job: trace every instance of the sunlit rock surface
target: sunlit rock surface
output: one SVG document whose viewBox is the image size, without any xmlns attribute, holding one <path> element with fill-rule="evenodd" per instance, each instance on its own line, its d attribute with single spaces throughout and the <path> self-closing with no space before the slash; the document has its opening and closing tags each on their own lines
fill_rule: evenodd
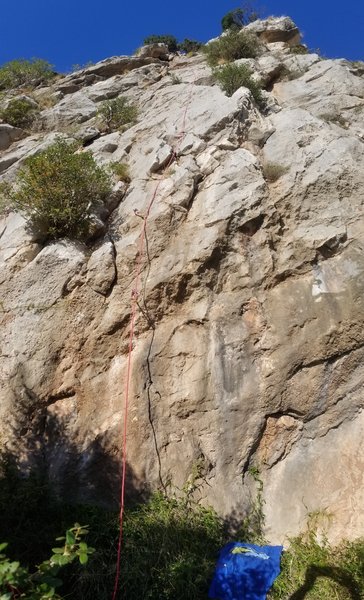
<svg viewBox="0 0 364 600">
<path fill-rule="evenodd" d="M 25 158 L 51 144 L 57 135 L 83 140 L 101 165 L 119 161 L 128 163 L 132 183 L 116 190 L 107 212 L 106 233 L 89 246 L 63 240 L 43 246 L 30 234 L 21 215 L 5 215 L 0 222 L 1 303 L 1 375 L 0 442 L 24 463 L 42 461 L 61 494 L 107 504 L 117 500 L 131 301 L 143 214 L 158 184 L 157 196 L 149 216 L 132 355 L 132 379 L 128 427 L 128 492 L 133 493 L 170 485 L 182 488 L 194 473 L 195 498 L 235 521 L 245 514 L 257 494 L 250 467 L 257 467 L 263 482 L 267 535 L 274 543 L 305 528 L 309 513 L 330 513 L 329 539 L 364 535 L 363 387 L 364 383 L 364 236 L 363 71 L 344 60 L 323 60 L 315 54 L 294 55 L 289 47 L 300 42 L 299 32 L 290 19 L 275 19 L 250 25 L 266 44 L 263 57 L 248 62 L 266 88 L 267 108 L 262 113 L 244 87 L 229 98 L 216 86 L 202 55 L 160 61 L 146 52 L 139 57 L 116 57 L 62 79 L 50 91 L 58 101 L 40 112 L 40 130 L 26 137 L 19 131 L 0 124 L 0 178 L 12 181 Z M 139 105 L 139 121 L 125 132 L 103 133 L 96 116 L 101 101 L 123 94 Z"/>
</svg>

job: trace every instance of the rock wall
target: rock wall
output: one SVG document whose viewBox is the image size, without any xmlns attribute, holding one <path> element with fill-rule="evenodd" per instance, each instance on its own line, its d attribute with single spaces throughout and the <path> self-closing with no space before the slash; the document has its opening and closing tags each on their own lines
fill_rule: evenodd
<svg viewBox="0 0 364 600">
<path fill-rule="evenodd" d="M 106 503 L 117 499 L 131 297 L 143 214 L 158 184 L 158 193 L 147 224 L 147 254 L 144 258 L 134 345 L 128 441 L 128 490 L 143 492 L 161 486 L 184 486 L 193 479 L 196 500 L 212 505 L 227 518 L 240 519 L 256 496 L 250 467 L 257 467 L 263 480 L 267 535 L 274 543 L 305 528 L 309 513 L 332 515 L 328 536 L 334 541 L 364 534 L 362 510 L 364 492 L 363 415 L 364 351 L 364 166 L 363 143 L 364 69 L 345 60 L 324 60 L 315 54 L 294 54 L 289 47 L 299 41 L 297 28 L 287 17 L 254 25 L 266 44 L 261 58 L 236 61 L 248 64 L 265 87 L 266 109 L 261 113 L 246 88 L 241 88 L 229 99 L 214 83 L 203 56 L 172 58 L 143 51 L 142 57 L 116 57 L 62 79 L 49 88 L 35 91 L 35 98 L 51 97 L 55 105 L 40 112 L 41 130 L 30 135 L 0 123 L 0 178 L 13 181 L 24 158 L 52 143 L 57 134 L 81 140 L 101 165 L 118 160 L 129 164 L 131 184 L 115 186 L 113 211 L 93 246 L 64 240 L 43 245 L 29 232 L 20 214 L 5 214 L 0 221 L 1 347 L 0 442 L 16 454 L 25 467 L 40 460 L 63 495 Z M 100 101 L 123 94 L 139 105 L 139 121 L 127 131 L 101 134 L 96 115 Z M 176 147 L 179 154 L 170 169 L 163 168 Z"/>
</svg>

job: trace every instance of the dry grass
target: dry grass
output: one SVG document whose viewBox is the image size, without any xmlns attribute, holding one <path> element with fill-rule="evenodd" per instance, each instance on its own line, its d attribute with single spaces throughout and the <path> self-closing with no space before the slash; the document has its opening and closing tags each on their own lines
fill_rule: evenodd
<svg viewBox="0 0 364 600">
<path fill-rule="evenodd" d="M 129 172 L 129 167 L 125 163 L 121 163 L 115 162 L 110 165 L 111 172 L 115 175 L 118 180 L 128 184 L 131 182 L 131 178 Z"/>
<path fill-rule="evenodd" d="M 288 167 L 281 165 L 277 163 L 270 162 L 266 162 L 263 166 L 263 173 L 265 178 L 268 182 L 273 183 L 279 179 L 288 171 Z"/>
</svg>

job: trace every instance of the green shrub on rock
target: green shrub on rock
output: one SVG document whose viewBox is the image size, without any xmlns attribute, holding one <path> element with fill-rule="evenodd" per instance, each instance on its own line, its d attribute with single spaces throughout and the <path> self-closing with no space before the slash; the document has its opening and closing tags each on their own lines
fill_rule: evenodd
<svg viewBox="0 0 364 600">
<path fill-rule="evenodd" d="M 177 37 L 170 35 L 151 35 L 144 39 L 143 42 L 144 45 L 160 43 L 167 45 L 169 52 L 173 53 L 177 53 L 179 50 L 188 53 L 195 53 L 200 49 L 203 44 L 198 41 L 185 38 L 182 42 L 178 42 Z"/>
<path fill-rule="evenodd" d="M 0 118 L 6 123 L 19 128 L 29 128 L 32 124 L 38 112 L 30 103 L 25 100 L 19 98 L 11 100 L 6 108 L 0 111 Z"/>
<path fill-rule="evenodd" d="M 45 83 L 54 77 L 55 73 L 52 70 L 52 65 L 43 59 L 34 59 L 30 60 L 20 59 L 11 61 L 4 64 L 0 67 L 0 90 L 15 88 L 22 86 L 29 86 L 34 87 L 42 83 Z"/>
<path fill-rule="evenodd" d="M 226 14 L 224 16 L 221 21 L 221 26 L 224 31 L 231 29 L 241 29 L 245 25 L 258 19 L 259 15 L 252 5 L 248 3 L 243 6 L 243 7 L 230 11 Z"/>
<path fill-rule="evenodd" d="M 251 72 L 246 65 L 229 64 L 215 69 L 214 69 L 213 74 L 222 89 L 228 96 L 232 96 L 236 90 L 237 90 L 241 87 L 247 87 L 251 92 L 255 100 L 259 105 L 262 101 L 263 97 L 262 98 L 261 88 L 257 82 L 252 79 Z"/>
<path fill-rule="evenodd" d="M 241 29 L 243 25 L 242 19 L 243 15 L 243 11 L 240 9 L 235 9 L 237 10 L 231 11 L 224 15 L 221 21 L 221 25 L 224 32 L 230 29 Z"/>
<path fill-rule="evenodd" d="M 204 46 L 203 50 L 206 55 L 208 64 L 214 66 L 228 62 L 232 62 L 241 58 L 255 58 L 260 52 L 260 45 L 257 38 L 253 33 L 242 31 L 230 30 L 229 32 L 221 36 L 220 38 L 209 43 Z"/>
<path fill-rule="evenodd" d="M 167 45 L 168 47 L 169 52 L 173 53 L 177 52 L 178 48 L 178 42 L 175 36 L 169 35 L 150 35 L 143 40 L 143 44 L 146 45 L 158 43 L 163 43 Z"/>
<path fill-rule="evenodd" d="M 121 96 L 121 97 L 105 101 L 102 103 L 98 113 L 105 124 L 107 130 L 111 131 L 124 128 L 124 126 L 133 124 L 137 118 L 138 112 L 137 108 L 134 104 L 129 102 L 127 98 Z"/>
<path fill-rule="evenodd" d="M 110 169 L 113 174 L 118 180 L 128 184 L 131 182 L 131 178 L 129 172 L 129 166 L 124 163 L 116 162 L 114 162 L 110 164 Z"/>
<path fill-rule="evenodd" d="M 47 238 L 55 238 L 66 237 L 77 239 L 85 238 L 89 234 L 91 221 L 91 212 L 98 207 L 111 191 L 111 182 L 110 177 L 106 170 L 98 166 L 90 152 L 75 153 L 78 144 L 68 144 L 65 140 L 59 139 L 54 144 L 38 154 L 30 157 L 24 162 L 24 166 L 19 172 L 17 181 L 14 187 L 8 190 L 7 197 L 11 207 L 23 213 L 28 219 L 33 229 Z"/>
<path fill-rule="evenodd" d="M 188 54 L 197 52 L 203 45 L 202 43 L 195 40 L 191 40 L 187 38 L 186 37 L 183 41 L 178 44 L 178 49 Z"/>
</svg>

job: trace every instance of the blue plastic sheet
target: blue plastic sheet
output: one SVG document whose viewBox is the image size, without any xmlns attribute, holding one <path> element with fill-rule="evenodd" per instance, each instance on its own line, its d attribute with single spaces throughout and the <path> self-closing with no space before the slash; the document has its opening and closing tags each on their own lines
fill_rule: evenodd
<svg viewBox="0 0 364 600">
<path fill-rule="evenodd" d="M 217 600 L 266 600 L 266 596 L 273 583 L 280 571 L 280 561 L 282 546 L 259 546 L 251 544 L 237 542 L 228 544 L 221 550 L 209 592 L 209 598 Z"/>
</svg>

